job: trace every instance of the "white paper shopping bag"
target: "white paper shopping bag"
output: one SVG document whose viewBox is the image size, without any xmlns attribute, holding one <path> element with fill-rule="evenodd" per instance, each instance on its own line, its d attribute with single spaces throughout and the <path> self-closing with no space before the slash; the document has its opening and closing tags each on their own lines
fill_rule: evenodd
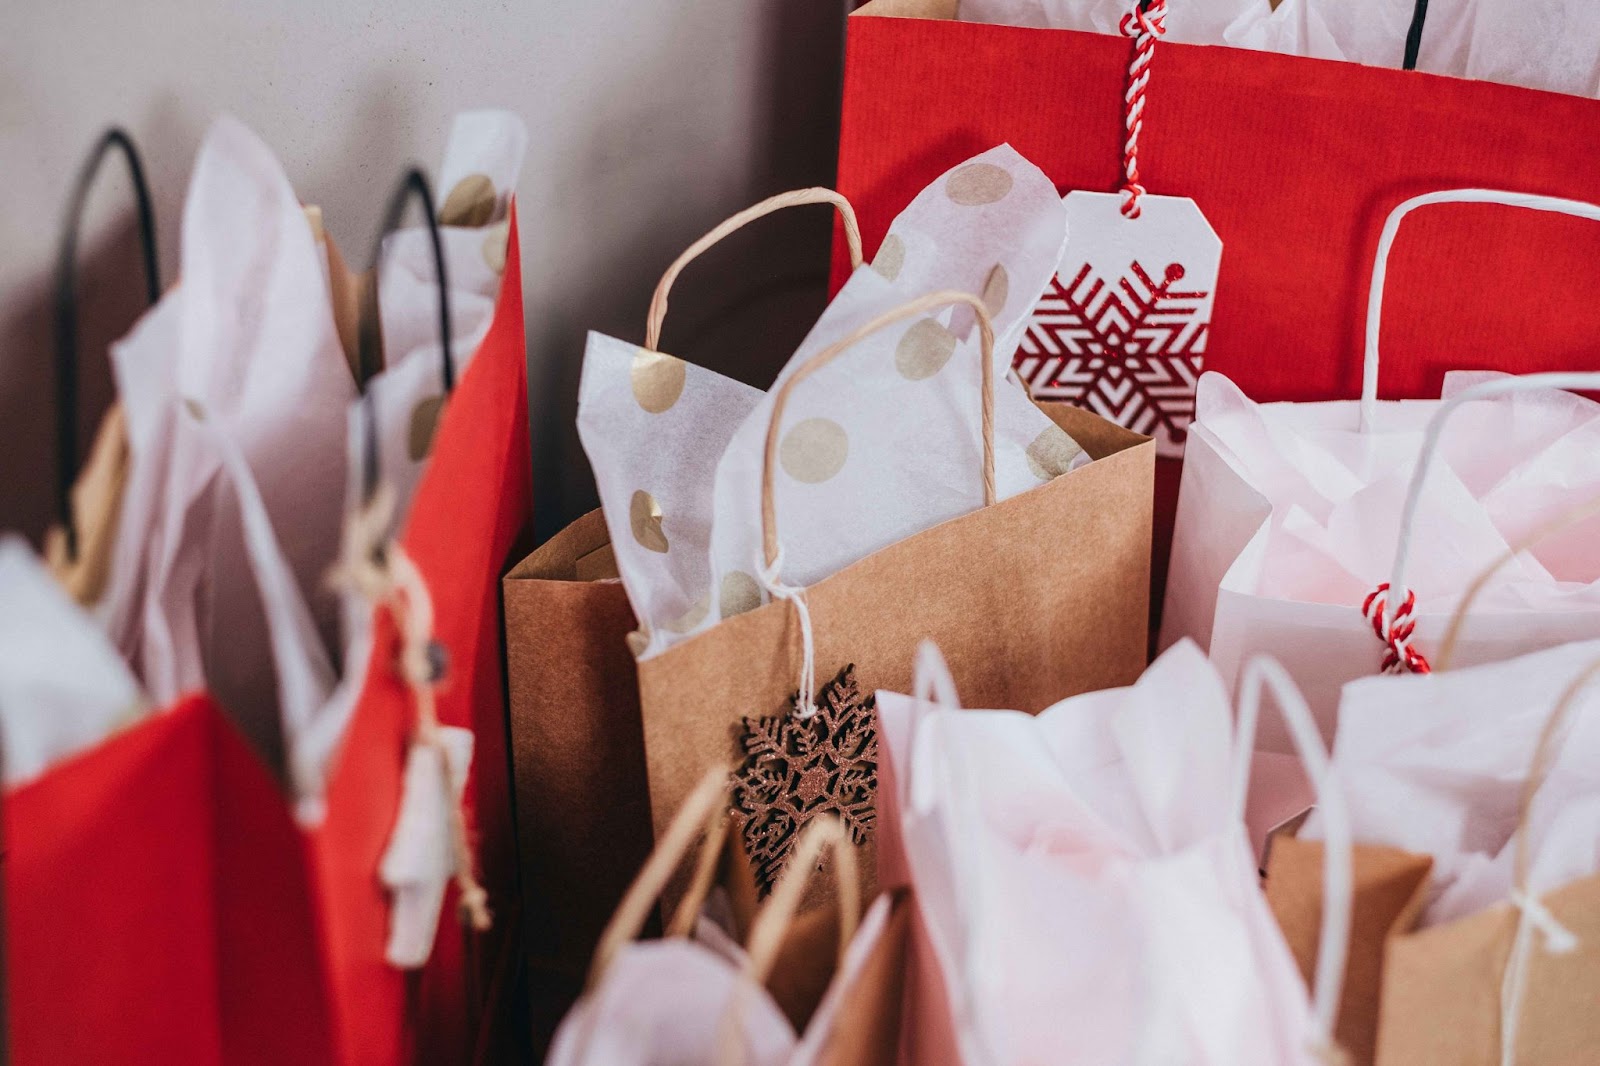
<svg viewBox="0 0 1600 1066">
<path fill-rule="evenodd" d="M 1480 190 L 1455 190 L 1414 198 L 1394 210 L 1380 240 L 1367 319 L 1367 358 L 1363 398 L 1358 402 L 1254 404 L 1219 375 L 1203 378 L 1183 476 L 1161 634 L 1162 647 L 1188 636 L 1203 644 L 1230 687 L 1251 655 L 1269 653 L 1289 668 L 1330 738 L 1342 684 L 1383 669 L 1425 670 L 1463 593 L 1484 568 L 1505 559 L 1481 594 L 1456 652 L 1461 664 L 1492 661 L 1600 634 L 1600 590 L 1593 567 L 1568 542 L 1525 554 L 1514 550 L 1531 532 L 1590 499 L 1599 489 L 1582 448 L 1600 428 L 1600 405 L 1556 390 L 1594 388 L 1600 375 L 1450 376 L 1443 401 L 1377 401 L 1378 335 L 1386 259 L 1402 219 L 1420 206 L 1454 203 L 1497 203 L 1600 220 L 1600 208 L 1568 201 Z M 1275 729 L 1262 731 L 1264 751 L 1288 752 L 1287 737 Z"/>
<path fill-rule="evenodd" d="M 1330 838 L 1341 839 L 1343 809 L 1311 716 L 1280 667 L 1260 659 L 1247 672 L 1236 735 L 1226 694 L 1199 650 L 1186 641 L 1166 652 L 1133 687 L 1073 697 L 1033 717 L 1010 711 L 962 711 L 931 645 L 919 657 L 916 696 L 877 693 L 893 786 L 879 794 L 898 833 L 923 935 L 913 941 L 903 1063 L 1213 1063 L 1310 1064 L 1323 1061 L 1337 1008 L 1348 922 L 1348 864 L 1329 862 L 1323 932 L 1327 961 L 1310 997 L 1261 893 L 1242 815 L 1262 690 L 1269 688 L 1287 719 L 1328 816 Z"/>
</svg>

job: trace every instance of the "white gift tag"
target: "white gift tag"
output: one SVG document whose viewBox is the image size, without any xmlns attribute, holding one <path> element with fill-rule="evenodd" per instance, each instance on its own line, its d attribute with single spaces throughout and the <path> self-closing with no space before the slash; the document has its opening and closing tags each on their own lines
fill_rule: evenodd
<svg viewBox="0 0 1600 1066">
<path fill-rule="evenodd" d="M 1139 198 L 1140 216 L 1131 220 L 1122 214 L 1123 194 L 1074 191 L 1065 196 L 1069 237 L 1059 272 L 1035 308 L 1013 365 L 1035 399 L 1071 402 L 1133 430 L 1156 438 L 1159 456 L 1181 457 L 1188 424 L 1193 418 L 1195 388 L 1202 369 L 1222 248 L 1221 241 L 1191 198 L 1145 194 Z"/>
</svg>

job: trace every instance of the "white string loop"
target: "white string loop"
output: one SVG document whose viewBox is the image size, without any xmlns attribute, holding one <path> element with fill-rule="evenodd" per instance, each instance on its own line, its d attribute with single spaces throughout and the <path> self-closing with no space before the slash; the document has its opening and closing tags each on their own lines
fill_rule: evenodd
<svg viewBox="0 0 1600 1066">
<path fill-rule="evenodd" d="M 781 544 L 770 566 L 761 564 L 759 554 L 757 570 L 760 580 L 773 598 L 788 601 L 793 607 L 801 630 L 802 656 L 798 696 L 795 702 L 795 716 L 801 720 L 809 719 L 817 713 L 814 697 L 815 689 L 815 652 L 813 628 L 804 588 L 787 584 L 782 581 L 783 550 Z"/>
<path fill-rule="evenodd" d="M 1522 1002 L 1524 998 L 1533 948 L 1533 935 L 1536 930 L 1542 936 L 1545 949 L 1552 954 L 1569 954 L 1579 947 L 1579 938 L 1557 920 L 1539 898 L 1519 888 L 1513 888 L 1508 899 L 1519 912 L 1518 927 L 1501 988 L 1501 1066 L 1514 1066 Z"/>
</svg>

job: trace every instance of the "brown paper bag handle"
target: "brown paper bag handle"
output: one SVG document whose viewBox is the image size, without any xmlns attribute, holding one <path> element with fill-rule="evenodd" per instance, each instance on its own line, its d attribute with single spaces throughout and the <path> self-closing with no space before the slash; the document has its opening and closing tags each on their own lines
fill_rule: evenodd
<svg viewBox="0 0 1600 1066">
<path fill-rule="evenodd" d="M 836 191 L 819 186 L 782 193 L 764 200 L 730 217 L 696 241 L 669 266 L 655 289 L 647 314 L 645 349 L 652 351 L 658 350 L 661 329 L 668 306 L 668 294 L 677 277 L 688 264 L 711 247 L 754 220 L 790 207 L 817 204 L 829 204 L 835 208 L 843 224 L 853 270 L 863 263 L 862 242 L 857 218 L 848 200 Z"/>
<path fill-rule="evenodd" d="M 893 324 L 951 305 L 965 305 L 973 309 L 980 334 L 982 386 L 981 405 L 984 505 L 989 506 L 996 501 L 994 439 L 994 330 L 988 309 L 980 298 L 972 294 L 954 290 L 944 290 L 927 294 L 885 312 L 806 360 L 776 389 L 765 441 L 761 488 L 761 515 L 765 564 L 770 568 L 775 565 L 780 550 L 775 511 L 775 474 L 782 418 L 791 394 L 797 385 L 872 334 Z"/>
<path fill-rule="evenodd" d="M 1527 890 L 1530 876 L 1529 821 L 1534 801 L 1549 774 L 1558 746 L 1556 741 L 1584 689 L 1600 675 L 1600 658 L 1585 667 L 1565 688 L 1539 734 L 1519 798 L 1517 823 L 1513 844 L 1513 883 L 1509 901 L 1518 916 L 1515 936 L 1504 966 L 1500 988 L 1500 1037 L 1502 1062 L 1514 1062 L 1524 998 L 1526 991 L 1533 927 L 1542 931 L 1549 949 L 1556 952 L 1571 951 L 1579 945 L 1576 937 Z"/>
<path fill-rule="evenodd" d="M 705 834 L 692 892 L 686 895 L 674 917 L 672 928 L 679 929 L 685 912 L 698 914 L 715 873 L 715 858 L 720 854 L 727 827 L 727 792 L 730 775 L 727 767 L 716 767 L 707 771 L 686 799 L 629 888 L 598 941 L 585 986 L 585 996 L 595 989 L 622 947 L 639 936 L 659 896 L 698 836 Z M 702 878 L 710 855 L 710 873 Z"/>
<path fill-rule="evenodd" d="M 1576 675 L 1563 691 L 1546 721 L 1536 742 L 1533 755 L 1519 797 L 1513 868 L 1513 885 L 1517 892 L 1526 894 L 1531 862 L 1528 843 L 1528 823 L 1535 798 L 1551 769 L 1559 746 L 1556 741 L 1583 692 L 1600 674 L 1600 659 L 1596 659 Z"/>
<path fill-rule="evenodd" d="M 1600 513 L 1600 497 L 1596 497 L 1541 525 L 1514 544 L 1488 567 L 1478 574 L 1467 587 L 1451 617 L 1433 662 L 1434 670 L 1445 670 L 1450 667 L 1456 647 L 1470 610 L 1480 594 L 1500 571 L 1523 553 L 1532 549 L 1542 542 L 1567 530 Z"/>
<path fill-rule="evenodd" d="M 784 872 L 753 923 L 746 943 L 746 960 L 722 1020 L 718 1061 L 721 1066 L 735 1066 L 740 1060 L 738 1021 L 745 998 L 752 988 L 765 985 L 771 974 L 784 939 L 798 911 L 806 888 L 825 851 L 831 851 L 835 858 L 837 903 L 839 908 L 839 938 L 835 968 L 842 964 L 860 921 L 860 883 L 855 851 L 837 818 L 817 818 L 801 832 Z"/>
</svg>

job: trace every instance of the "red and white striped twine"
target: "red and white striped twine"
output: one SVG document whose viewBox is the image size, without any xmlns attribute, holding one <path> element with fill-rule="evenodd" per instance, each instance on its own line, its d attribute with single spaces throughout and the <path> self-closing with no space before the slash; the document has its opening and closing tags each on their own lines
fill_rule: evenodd
<svg viewBox="0 0 1600 1066">
<path fill-rule="evenodd" d="M 1386 648 L 1381 670 L 1385 673 L 1431 673 L 1431 667 L 1427 659 L 1410 642 L 1415 629 L 1414 615 L 1416 599 L 1414 592 L 1407 588 L 1405 597 L 1386 624 L 1387 601 L 1390 584 L 1385 581 L 1367 595 L 1362 605 L 1363 616 L 1372 624 L 1374 632 Z"/>
<path fill-rule="evenodd" d="M 1139 218 L 1141 211 L 1139 200 L 1146 190 L 1139 181 L 1138 158 L 1138 145 L 1147 88 L 1150 80 L 1150 64 L 1157 39 L 1164 33 L 1168 9 L 1166 0 L 1151 0 L 1148 5 L 1140 4 L 1123 16 L 1120 25 L 1121 34 L 1134 39 L 1134 52 L 1129 69 L 1128 85 L 1125 96 L 1125 115 L 1124 182 L 1121 191 L 1125 197 L 1121 210 L 1126 218 Z"/>
</svg>

